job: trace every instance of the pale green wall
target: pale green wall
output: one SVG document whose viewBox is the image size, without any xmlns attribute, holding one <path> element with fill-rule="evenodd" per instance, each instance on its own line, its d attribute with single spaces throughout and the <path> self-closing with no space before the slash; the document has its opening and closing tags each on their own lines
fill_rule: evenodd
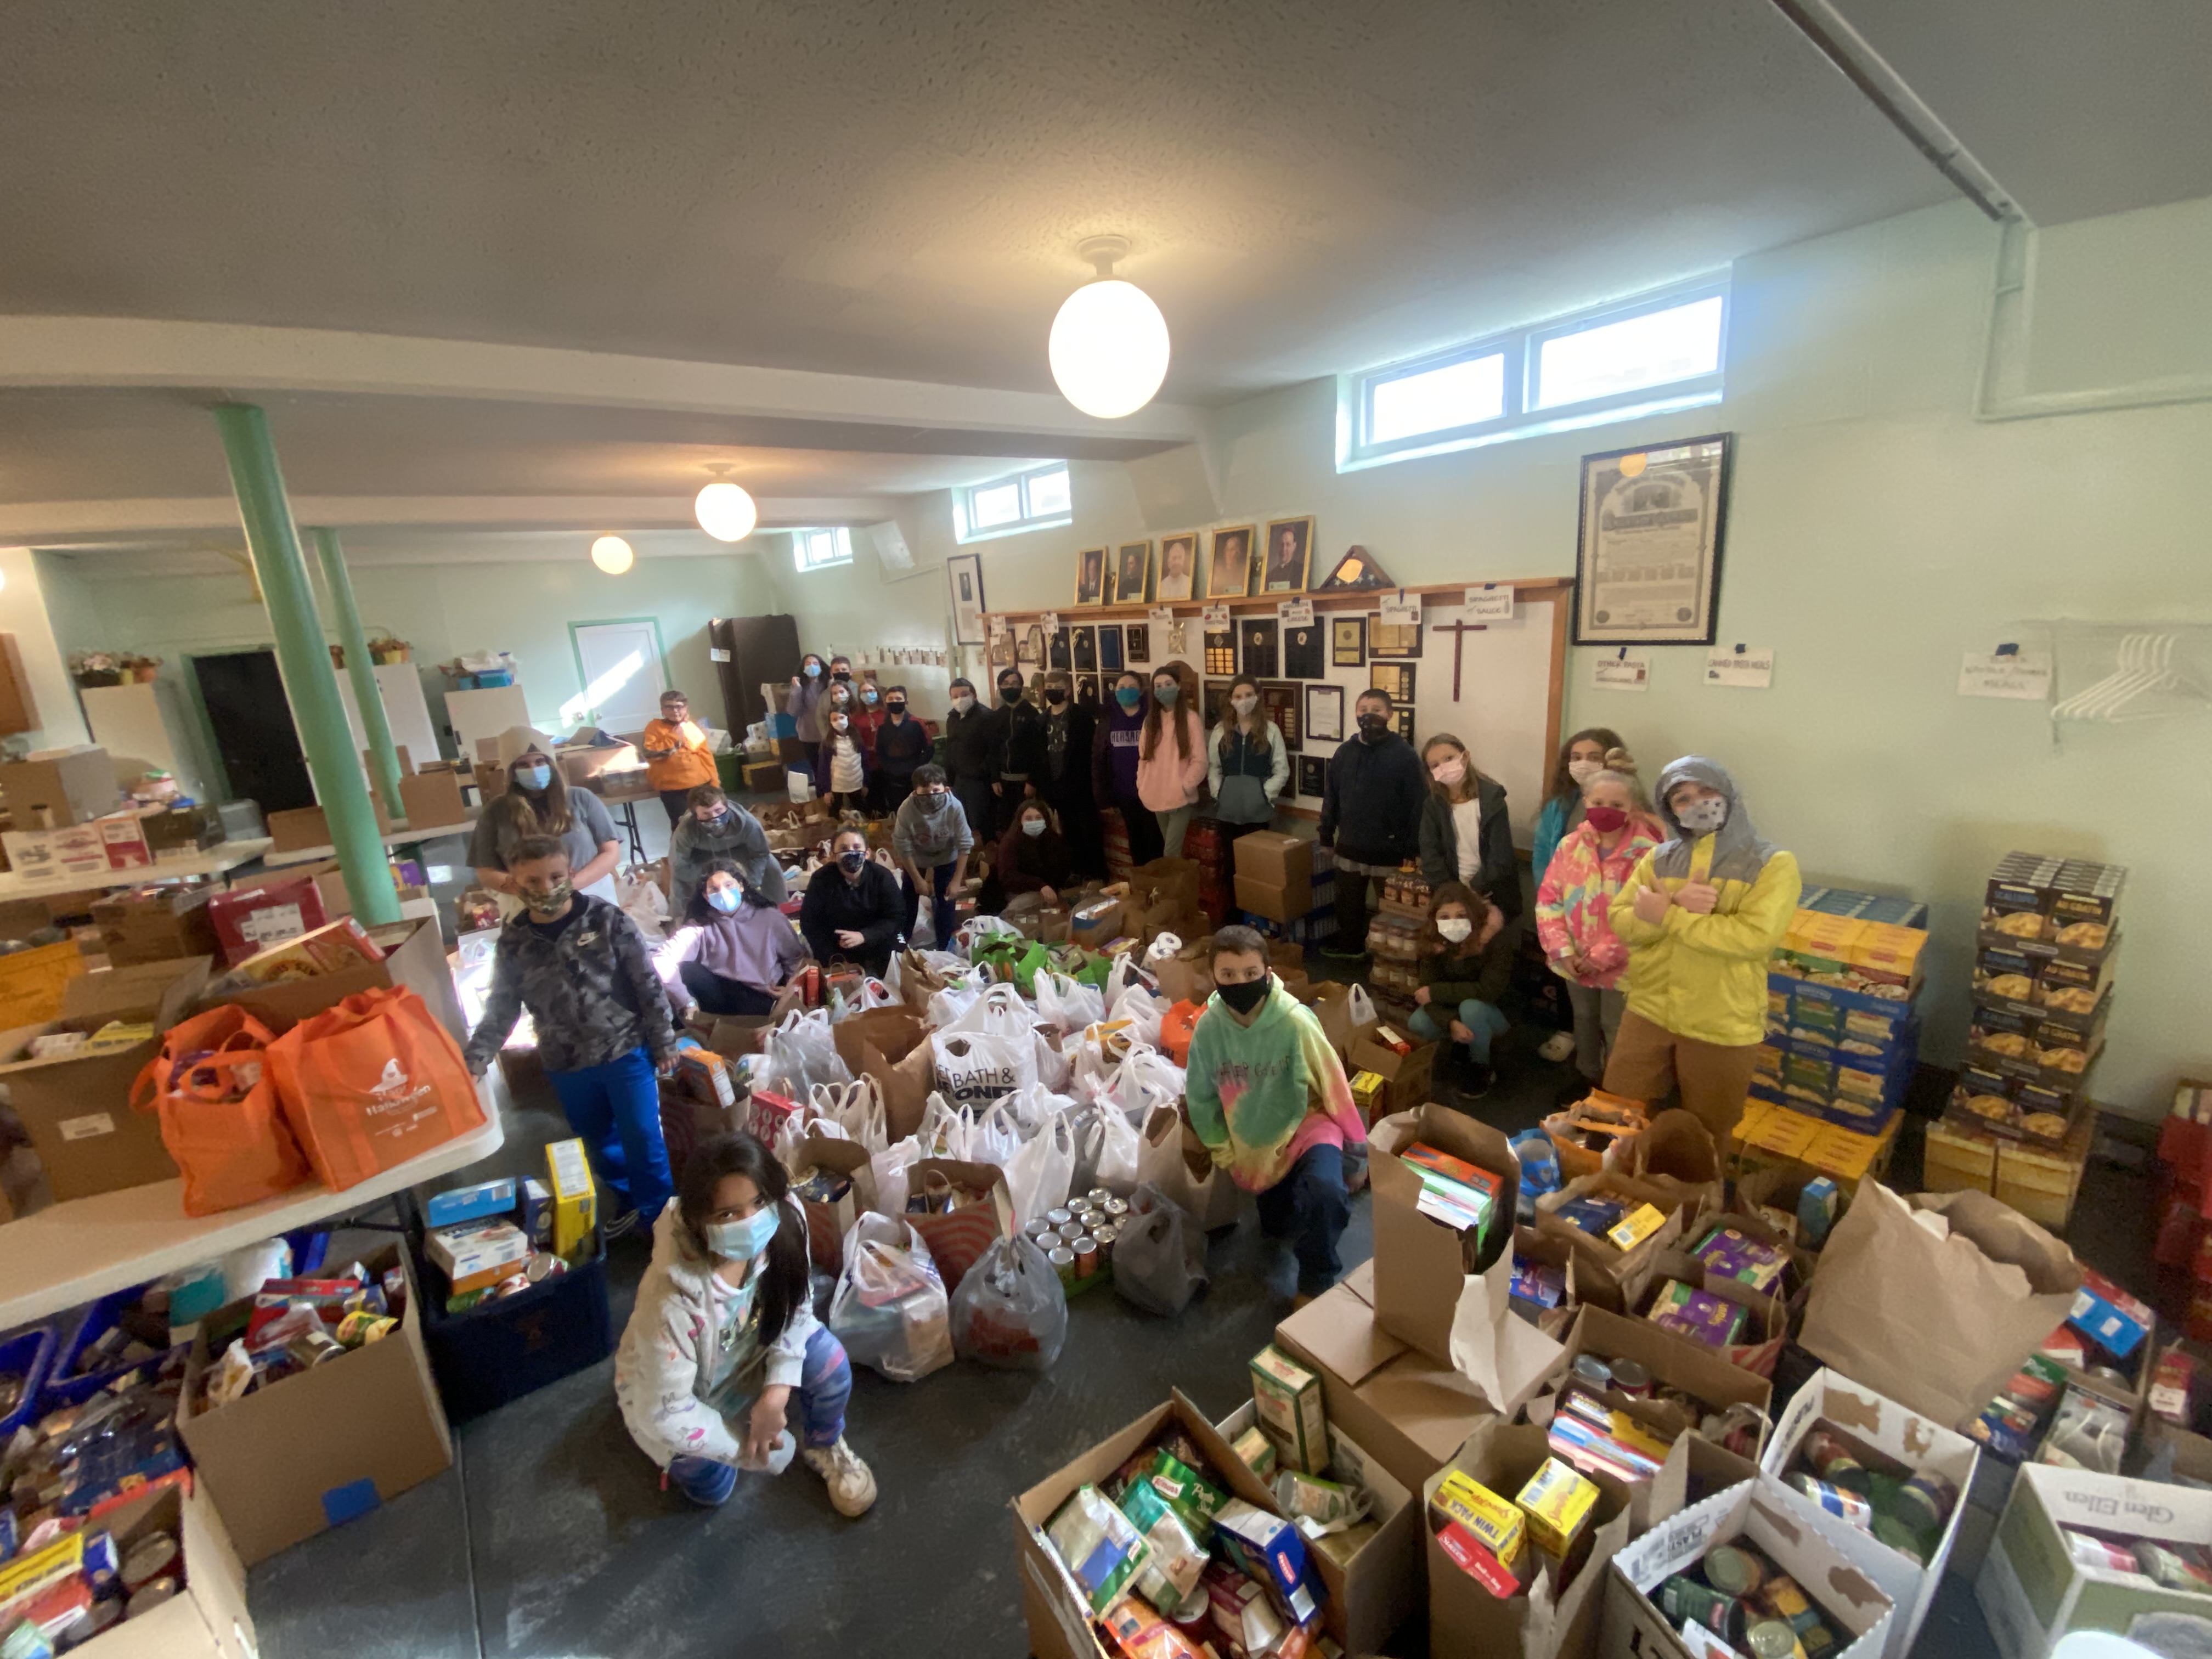
<svg viewBox="0 0 2212 1659">
<path fill-rule="evenodd" d="M 960 670 L 953 658 L 949 596 L 940 550 L 934 558 L 917 558 L 912 571 L 887 571 L 879 562 L 871 532 L 857 526 L 852 532 L 854 560 L 851 564 L 802 573 L 794 567 L 789 536 L 762 537 L 766 550 L 757 565 L 770 597 L 766 608 L 799 617 L 799 648 L 828 657 L 840 651 L 854 657 L 857 673 L 863 653 L 878 653 L 876 676 L 883 684 L 903 684 L 915 714 L 938 720 L 946 712 L 948 680 Z M 881 654 L 896 649 L 948 652 L 946 666 L 914 663 L 892 667 Z M 915 532 L 908 531 L 908 546 L 915 545 Z"/>
</svg>

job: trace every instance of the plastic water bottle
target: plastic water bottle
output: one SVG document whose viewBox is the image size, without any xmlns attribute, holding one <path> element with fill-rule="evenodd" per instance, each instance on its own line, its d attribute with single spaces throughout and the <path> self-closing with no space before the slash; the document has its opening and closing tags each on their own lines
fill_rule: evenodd
<svg viewBox="0 0 2212 1659">
<path fill-rule="evenodd" d="M 787 1468 L 795 1455 L 796 1442 L 792 1433 L 787 1429 L 773 1442 L 763 1461 L 750 1461 L 742 1455 L 738 1466 L 741 1470 L 779 1475 Z"/>
</svg>

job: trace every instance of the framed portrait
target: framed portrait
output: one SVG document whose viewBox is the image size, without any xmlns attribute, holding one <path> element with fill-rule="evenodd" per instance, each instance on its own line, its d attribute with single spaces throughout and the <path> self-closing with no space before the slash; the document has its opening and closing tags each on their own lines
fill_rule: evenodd
<svg viewBox="0 0 2212 1659">
<path fill-rule="evenodd" d="M 1320 799 L 1325 796 L 1328 758 L 1318 755 L 1304 755 L 1299 757 L 1297 767 L 1297 787 L 1300 797 Z"/>
<path fill-rule="evenodd" d="M 987 660 L 993 669 L 1016 665 L 1016 641 L 1011 630 L 991 638 L 987 654 Z"/>
<path fill-rule="evenodd" d="M 1375 689 L 1384 691 L 1392 698 L 1394 704 L 1402 707 L 1410 706 L 1415 702 L 1415 665 L 1411 663 L 1389 663 L 1376 661 L 1370 664 L 1370 684 Z"/>
<path fill-rule="evenodd" d="M 1234 629 L 1209 629 L 1205 631 L 1203 653 L 1202 672 L 1208 676 L 1232 677 L 1237 671 L 1236 643 L 1237 636 Z"/>
<path fill-rule="evenodd" d="M 1047 666 L 1066 672 L 1072 668 L 1072 629 L 1066 626 L 1063 626 L 1053 632 L 1048 642 Z"/>
<path fill-rule="evenodd" d="M 1361 667 L 1365 665 L 1367 659 L 1367 619 L 1365 615 L 1334 613 L 1328 618 L 1330 633 L 1330 662 L 1334 666 Z"/>
<path fill-rule="evenodd" d="M 1315 523 L 1311 516 L 1270 522 L 1262 543 L 1259 591 L 1262 593 L 1294 593 L 1304 592 Z"/>
<path fill-rule="evenodd" d="M 1282 634 L 1282 673 L 1291 679 L 1321 678 L 1327 671 L 1327 658 L 1323 621 L 1317 620 L 1312 624 L 1284 628 Z"/>
<path fill-rule="evenodd" d="M 1148 623 L 1128 623 L 1122 629 L 1124 666 L 1147 667 L 1152 662 Z"/>
<path fill-rule="evenodd" d="M 1304 688 L 1304 738 L 1307 742 L 1316 744 L 1343 742 L 1345 736 L 1345 688 L 1331 684 L 1308 684 Z"/>
<path fill-rule="evenodd" d="M 1151 541 L 1120 544 L 1116 550 L 1111 602 L 1117 604 L 1148 603 L 1152 597 L 1152 544 Z"/>
<path fill-rule="evenodd" d="M 1100 625 L 1097 633 L 1097 666 L 1103 672 L 1117 672 L 1123 667 L 1123 626 L 1119 624 Z"/>
<path fill-rule="evenodd" d="M 1075 672 L 1095 672 L 1099 666 L 1097 629 L 1090 625 L 1073 629 L 1072 655 L 1072 667 Z"/>
<path fill-rule="evenodd" d="M 1577 645 L 1712 644 L 1717 637 L 1717 609 L 1734 434 L 1717 434 L 1661 446 L 1603 453 L 1583 457 L 1573 635 Z"/>
<path fill-rule="evenodd" d="M 1206 594 L 1209 599 L 1245 597 L 1251 581 L 1253 526 L 1216 530 L 1212 535 Z"/>
<path fill-rule="evenodd" d="M 1106 598 L 1108 549 L 1099 547 L 1083 550 L 1078 554 L 1078 568 L 1073 602 L 1077 606 L 1093 606 L 1103 605 Z"/>
<path fill-rule="evenodd" d="M 1399 706 L 1393 710 L 1392 728 L 1399 737 L 1410 744 L 1414 741 L 1414 709 L 1408 706 Z"/>
<path fill-rule="evenodd" d="M 1024 633 L 1020 643 L 1018 659 L 1019 665 L 1035 666 L 1042 665 L 1045 650 L 1045 636 L 1042 624 L 1032 623 Z"/>
<path fill-rule="evenodd" d="M 1278 672 L 1278 622 L 1273 617 L 1249 617 L 1238 619 L 1237 629 L 1241 671 L 1257 678 L 1272 678 Z"/>
<path fill-rule="evenodd" d="M 983 583 L 979 554 L 951 555 L 945 561 L 953 611 L 956 643 L 965 646 L 982 646 L 987 643 Z"/>
<path fill-rule="evenodd" d="M 1303 715 L 1302 688 L 1291 682 L 1269 681 L 1261 683 L 1259 688 L 1263 708 L 1282 733 L 1286 749 L 1295 752 L 1302 748 Z"/>
<path fill-rule="evenodd" d="M 1178 533 L 1163 538 L 1160 543 L 1158 571 L 1155 599 L 1158 603 L 1187 602 L 1195 598 L 1194 582 L 1199 563 L 1200 535 L 1196 532 Z"/>
<path fill-rule="evenodd" d="M 1382 621 L 1380 612 L 1370 613 L 1368 620 L 1368 647 L 1370 656 L 1387 658 L 1419 658 L 1422 653 L 1422 626 L 1418 623 L 1387 623 Z"/>
<path fill-rule="evenodd" d="M 1076 704 L 1096 712 L 1101 704 L 1101 683 L 1099 675 L 1078 673 L 1074 680 L 1074 700 Z"/>
</svg>

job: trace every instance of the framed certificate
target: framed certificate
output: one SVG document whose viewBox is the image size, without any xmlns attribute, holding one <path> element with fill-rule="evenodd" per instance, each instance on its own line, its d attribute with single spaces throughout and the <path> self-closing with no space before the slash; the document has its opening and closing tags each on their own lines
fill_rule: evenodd
<svg viewBox="0 0 2212 1659">
<path fill-rule="evenodd" d="M 1309 684 L 1304 686 L 1304 739 L 1314 744 L 1343 742 L 1345 735 L 1345 688 L 1333 684 Z"/>
<path fill-rule="evenodd" d="M 1577 645 L 1711 645 L 1717 638 L 1717 609 L 1733 434 L 1717 434 L 1657 447 L 1611 452 L 1583 457 L 1573 639 Z"/>
</svg>

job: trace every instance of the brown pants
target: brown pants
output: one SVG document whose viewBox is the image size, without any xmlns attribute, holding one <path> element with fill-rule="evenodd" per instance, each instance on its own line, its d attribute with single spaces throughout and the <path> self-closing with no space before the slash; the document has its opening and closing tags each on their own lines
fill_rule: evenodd
<svg viewBox="0 0 2212 1659">
<path fill-rule="evenodd" d="M 1759 1044 L 1725 1046 L 1680 1036 L 1631 1011 L 1623 1015 L 1601 1085 L 1608 1092 L 1645 1102 L 1656 1109 L 1672 1090 L 1679 1090 L 1681 1105 L 1697 1115 L 1714 1138 L 1717 1149 L 1726 1158 L 1729 1139 L 1743 1112 Z"/>
</svg>

